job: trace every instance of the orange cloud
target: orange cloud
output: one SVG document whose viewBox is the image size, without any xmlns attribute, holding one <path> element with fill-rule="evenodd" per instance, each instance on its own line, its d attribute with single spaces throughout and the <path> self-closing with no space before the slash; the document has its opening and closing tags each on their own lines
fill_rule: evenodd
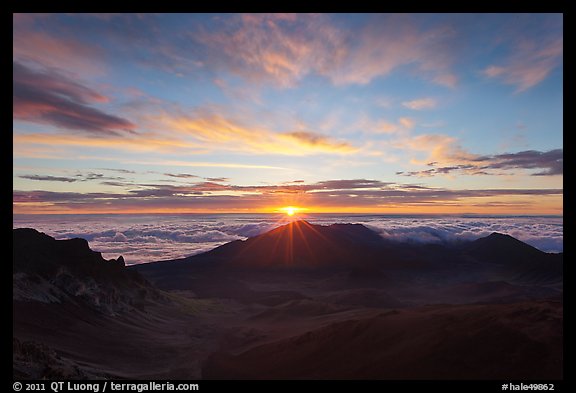
<svg viewBox="0 0 576 393">
<path fill-rule="evenodd" d="M 298 144 L 313 148 L 317 148 L 321 150 L 336 152 L 348 153 L 357 151 L 357 149 L 352 148 L 351 145 L 345 142 L 338 142 L 332 141 L 326 136 L 311 132 L 301 131 L 297 131 L 279 134 L 280 137 L 285 138 L 291 141 L 296 141 Z"/>
<path fill-rule="evenodd" d="M 308 131 L 275 132 L 258 126 L 248 127 L 235 120 L 227 118 L 219 114 L 198 110 L 196 116 L 190 115 L 181 115 L 177 116 L 163 115 L 157 119 L 158 123 L 177 131 L 184 135 L 192 137 L 207 148 L 264 154 L 304 155 L 324 153 L 341 154 L 350 154 L 359 150 L 346 141 L 335 141 L 324 135 Z"/>
<path fill-rule="evenodd" d="M 393 142 L 393 146 L 397 148 L 421 152 L 425 152 L 427 156 L 422 160 L 413 159 L 412 162 L 420 165 L 432 162 L 444 164 L 453 164 L 471 161 L 478 156 L 468 152 L 457 143 L 457 139 L 446 135 L 438 134 L 426 134 L 400 140 Z"/>
<path fill-rule="evenodd" d="M 415 123 L 413 119 L 407 117 L 403 117 L 399 119 L 399 124 L 406 129 L 411 129 L 414 127 Z"/>
<path fill-rule="evenodd" d="M 14 212 L 19 213 L 67 213 L 83 213 L 188 212 L 271 212 L 282 206 L 300 206 L 310 212 L 372 212 L 431 213 L 498 212 L 505 213 L 520 212 L 561 213 L 563 189 L 461 189 L 455 190 L 406 184 L 390 183 L 367 179 L 330 180 L 307 184 L 259 186 L 238 186 L 207 181 L 184 186 L 143 184 L 135 188 L 131 183 L 131 188 L 122 193 L 88 193 L 53 191 L 13 191 Z"/>
<path fill-rule="evenodd" d="M 99 148 L 145 152 L 153 152 L 157 151 L 172 152 L 177 149 L 187 149 L 187 152 L 192 152 L 201 153 L 206 152 L 197 144 L 187 142 L 182 140 L 155 136 L 151 134 L 140 134 L 134 136 L 119 138 L 94 138 L 85 136 L 62 134 L 50 134 L 31 133 L 27 134 L 15 134 L 13 137 L 13 152 L 15 156 L 28 156 L 28 152 L 35 152 L 35 150 L 29 150 L 31 145 L 41 145 L 50 146 L 60 150 L 64 146 Z M 47 152 L 44 149 L 39 152 Z"/>
<path fill-rule="evenodd" d="M 413 118 L 407 117 L 403 117 L 399 118 L 396 122 L 391 122 L 384 120 L 375 121 L 365 117 L 355 124 L 353 128 L 365 131 L 369 133 L 378 134 L 397 134 L 408 133 L 416 124 Z"/>
</svg>

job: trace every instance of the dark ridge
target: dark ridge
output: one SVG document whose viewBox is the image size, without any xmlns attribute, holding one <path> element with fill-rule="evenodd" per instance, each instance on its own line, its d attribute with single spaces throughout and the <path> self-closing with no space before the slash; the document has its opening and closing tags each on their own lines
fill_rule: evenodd
<svg viewBox="0 0 576 393">
<path fill-rule="evenodd" d="M 141 284 L 147 284 L 145 280 L 135 271 L 127 269 L 122 255 L 117 259 L 106 260 L 97 252 L 91 250 L 88 243 L 85 239 L 77 238 L 62 240 L 57 240 L 34 229 L 26 228 L 13 229 L 13 273 L 25 273 L 29 275 L 35 275 L 45 278 L 53 278 L 65 270 L 77 277 L 82 279 L 91 278 L 97 281 L 117 285 L 128 285 L 135 281 Z"/>
</svg>

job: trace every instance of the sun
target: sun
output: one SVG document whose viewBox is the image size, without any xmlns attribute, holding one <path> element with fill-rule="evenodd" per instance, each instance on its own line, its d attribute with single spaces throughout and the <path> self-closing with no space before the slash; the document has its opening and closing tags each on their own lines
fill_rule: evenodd
<svg viewBox="0 0 576 393">
<path fill-rule="evenodd" d="M 292 206 L 288 206 L 280 209 L 282 211 L 289 216 L 294 216 L 300 209 L 296 207 Z"/>
</svg>

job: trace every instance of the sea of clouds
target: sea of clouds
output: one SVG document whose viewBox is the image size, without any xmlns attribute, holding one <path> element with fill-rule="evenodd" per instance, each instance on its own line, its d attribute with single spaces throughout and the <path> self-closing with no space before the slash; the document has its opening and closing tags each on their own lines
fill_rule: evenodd
<svg viewBox="0 0 576 393">
<path fill-rule="evenodd" d="M 122 254 L 128 265 L 181 258 L 207 251 L 224 243 L 257 235 L 289 222 L 289 217 L 273 215 L 232 215 L 14 215 L 13 228 L 34 228 L 58 239 L 80 237 L 88 240 L 91 248 L 102 253 L 105 258 L 115 258 Z M 351 223 L 361 223 L 381 234 L 385 238 L 401 241 L 433 243 L 448 243 L 463 240 L 473 240 L 497 232 L 508 234 L 546 252 L 563 252 L 563 218 L 546 216 L 531 217 L 459 216 L 414 216 L 350 215 L 309 215 L 303 218 L 314 224 Z"/>
</svg>

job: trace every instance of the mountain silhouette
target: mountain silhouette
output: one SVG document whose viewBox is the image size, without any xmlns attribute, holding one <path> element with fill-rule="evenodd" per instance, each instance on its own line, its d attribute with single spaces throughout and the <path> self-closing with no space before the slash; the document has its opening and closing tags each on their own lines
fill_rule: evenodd
<svg viewBox="0 0 576 393">
<path fill-rule="evenodd" d="M 64 268 L 68 269 L 79 276 L 88 277 L 93 277 L 110 281 L 119 282 L 126 280 L 129 276 L 136 277 L 133 273 L 126 269 L 123 257 L 117 259 L 105 260 L 100 253 L 91 250 L 86 239 L 77 238 L 62 240 L 57 240 L 45 234 L 29 228 L 13 229 L 13 271 L 49 276 Z"/>
<path fill-rule="evenodd" d="M 310 272 L 333 271 L 345 271 L 349 278 L 359 285 L 376 285 L 386 278 L 390 280 L 396 277 L 405 280 L 411 278 L 449 284 L 476 281 L 507 281 L 524 285 L 542 284 L 562 288 L 563 254 L 548 254 L 510 236 L 497 233 L 472 241 L 454 244 L 425 244 L 387 240 L 374 231 L 360 224 L 334 224 L 326 226 L 313 224 L 300 219 L 249 239 L 230 242 L 207 252 L 179 260 L 138 265 L 133 267 L 164 288 L 187 287 L 186 279 L 202 271 L 218 271 L 222 276 L 231 271 L 248 272 L 277 270 Z"/>
<path fill-rule="evenodd" d="M 362 260 L 358 258 L 358 251 L 364 252 L 381 244 L 383 239 L 376 233 L 360 224 L 333 224 L 329 226 L 314 225 L 300 219 L 244 241 L 237 241 L 226 244 L 204 254 L 208 258 L 214 257 L 227 259 L 226 265 L 232 267 L 305 268 L 331 267 L 350 264 L 350 260 L 356 260 L 356 264 L 362 264 Z"/>
<path fill-rule="evenodd" d="M 540 257 L 543 253 L 539 250 L 509 235 L 494 232 L 488 236 L 478 239 L 468 244 L 466 248 L 468 252 L 482 258 L 489 259 L 495 262 L 523 259 L 527 260 Z"/>
</svg>

